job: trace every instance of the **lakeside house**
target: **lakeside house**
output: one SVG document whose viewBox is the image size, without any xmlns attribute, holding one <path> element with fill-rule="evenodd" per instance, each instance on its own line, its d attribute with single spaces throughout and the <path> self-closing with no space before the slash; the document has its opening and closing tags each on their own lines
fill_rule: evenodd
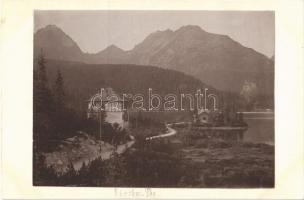
<svg viewBox="0 0 304 200">
<path fill-rule="evenodd" d="M 191 126 L 191 134 L 193 134 L 197 137 L 208 138 L 217 138 L 237 140 L 242 140 L 244 132 L 248 129 L 248 125 L 243 121 L 243 114 L 231 111 L 227 112 L 223 112 L 218 110 L 208 110 L 202 109 L 193 114 L 193 122 Z"/>
</svg>

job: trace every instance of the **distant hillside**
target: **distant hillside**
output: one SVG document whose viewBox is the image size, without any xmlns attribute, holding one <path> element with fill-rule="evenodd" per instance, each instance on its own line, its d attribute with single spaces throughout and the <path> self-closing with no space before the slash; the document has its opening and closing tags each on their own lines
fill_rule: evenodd
<svg viewBox="0 0 304 200">
<path fill-rule="evenodd" d="M 83 53 L 75 42 L 60 29 L 52 25 L 41 29 L 36 32 L 34 38 L 34 54 L 37 55 L 41 48 L 42 48 L 48 58 L 59 60 L 80 61 L 87 63 L 110 64 L 128 64 L 149 65 L 158 66 L 162 68 L 179 71 L 195 77 L 203 82 L 220 90 L 239 94 L 247 87 L 248 83 L 255 86 L 258 94 L 271 101 L 273 106 L 274 84 L 274 61 L 250 48 L 245 47 L 225 35 L 214 34 L 206 32 L 197 26 L 185 26 L 175 31 L 169 30 L 155 32 L 151 34 L 139 44 L 129 51 L 124 51 L 113 45 L 95 54 L 91 54 Z"/>
<path fill-rule="evenodd" d="M 53 83 L 58 69 L 60 70 L 64 79 L 64 83 L 68 96 L 70 102 L 72 102 L 72 106 L 77 106 L 77 109 L 83 110 L 86 109 L 87 104 L 86 100 L 89 100 L 91 96 L 97 93 L 101 87 L 111 87 L 118 93 L 142 94 L 147 97 L 149 88 L 153 88 L 153 93 L 164 95 L 171 93 L 177 94 L 182 93 L 190 93 L 194 95 L 197 89 L 201 89 L 208 88 L 211 93 L 219 94 L 215 89 L 190 76 L 177 71 L 169 70 L 151 66 L 127 65 L 99 64 L 100 65 L 74 62 L 47 60 L 47 71 L 49 78 L 50 85 Z"/>
</svg>

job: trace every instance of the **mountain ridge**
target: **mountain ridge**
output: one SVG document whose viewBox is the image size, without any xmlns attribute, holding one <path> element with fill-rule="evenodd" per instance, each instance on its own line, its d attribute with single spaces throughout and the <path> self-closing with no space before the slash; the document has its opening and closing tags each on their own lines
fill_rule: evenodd
<svg viewBox="0 0 304 200">
<path fill-rule="evenodd" d="M 140 43 L 136 45 L 131 50 L 125 51 L 114 45 L 111 45 L 95 54 L 83 53 L 75 41 L 61 30 L 57 30 L 53 25 L 43 28 L 46 29 L 42 35 L 39 29 L 35 34 L 34 39 L 34 55 L 37 56 L 39 48 L 42 48 L 47 58 L 61 60 L 84 62 L 90 64 L 130 64 L 158 66 L 163 68 L 177 70 L 199 79 L 205 83 L 211 85 L 220 90 L 235 92 L 239 93 L 246 86 L 245 83 L 249 81 L 256 84 L 260 94 L 274 95 L 274 62 L 262 53 L 258 52 L 251 48 L 245 47 L 238 42 L 225 35 L 216 34 L 210 33 L 195 25 L 191 25 L 183 26 L 174 31 L 168 29 L 151 33 Z M 44 35 L 49 35 L 51 39 L 46 39 Z M 63 44 L 71 44 L 70 46 Z"/>
<path fill-rule="evenodd" d="M 82 53 L 87 54 L 98 54 L 101 52 L 102 52 L 111 47 L 114 47 L 119 49 L 127 53 L 131 51 L 137 46 L 141 43 L 134 45 L 133 49 L 125 50 L 114 44 L 107 46 L 103 49 L 100 50 L 96 52 L 86 52 L 81 49 L 72 37 L 71 37 L 67 34 L 60 28 L 57 26 L 53 24 L 51 24 L 37 30 L 34 34 L 35 35 L 40 31 L 44 29 L 48 29 L 48 27 L 52 27 L 59 30 L 69 37 L 69 38 L 75 42 Z M 196 25 L 185 25 L 174 31 L 174 30 L 167 28 L 169 29 L 163 30 L 158 30 L 154 32 L 149 34 L 144 40 L 151 35 L 157 33 L 171 32 L 173 33 L 177 31 L 186 27 L 192 27 L 194 26 L 199 28 L 203 31 L 210 34 L 223 36 L 226 37 L 243 46 L 246 48 L 251 49 L 257 53 L 261 54 L 261 55 L 266 57 L 270 59 L 271 59 L 275 56 L 268 57 L 264 54 L 252 48 L 245 46 L 242 44 L 232 39 L 230 36 L 221 34 L 212 33 L 208 32 Z M 99 64 L 98 62 L 97 64 Z"/>
</svg>

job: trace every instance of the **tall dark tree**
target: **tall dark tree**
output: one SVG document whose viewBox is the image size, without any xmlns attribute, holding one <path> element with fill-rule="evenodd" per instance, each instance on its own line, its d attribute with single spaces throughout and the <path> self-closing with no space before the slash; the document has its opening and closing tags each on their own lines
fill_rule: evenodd
<svg viewBox="0 0 304 200">
<path fill-rule="evenodd" d="M 33 96 L 33 125 L 34 141 L 44 141 L 48 139 L 53 130 L 52 121 L 51 119 L 52 115 L 52 110 L 53 102 L 51 93 L 48 87 L 48 82 L 46 70 L 46 61 L 42 51 L 41 52 L 37 59 L 38 69 L 34 70 Z"/>
<path fill-rule="evenodd" d="M 58 139 L 62 137 L 62 133 L 66 131 L 65 129 L 64 118 L 66 117 L 67 111 L 65 108 L 65 98 L 64 85 L 64 81 L 60 70 L 58 68 L 57 73 L 57 77 L 53 88 L 54 108 L 54 119 L 56 134 L 56 138 Z"/>
<path fill-rule="evenodd" d="M 43 53 L 42 51 L 37 59 L 38 67 L 39 65 L 38 69 L 34 70 L 34 86 L 33 90 L 34 94 L 34 111 L 37 112 L 45 112 L 45 113 L 49 112 L 51 108 L 51 104 L 52 100 L 51 93 L 48 87 L 48 81 L 46 71 L 46 61 Z"/>
<path fill-rule="evenodd" d="M 65 100 L 64 102 L 65 98 L 64 85 L 64 81 L 60 70 L 58 68 L 57 75 L 57 76 L 54 87 L 54 98 L 56 109 L 57 110 L 62 110 L 64 108 Z"/>
</svg>

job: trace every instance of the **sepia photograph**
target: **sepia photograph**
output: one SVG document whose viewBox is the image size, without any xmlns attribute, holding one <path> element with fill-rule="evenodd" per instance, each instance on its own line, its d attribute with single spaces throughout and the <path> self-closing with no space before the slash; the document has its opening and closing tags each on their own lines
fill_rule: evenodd
<svg viewBox="0 0 304 200">
<path fill-rule="evenodd" d="M 275 72 L 275 13 L 271 11 L 153 11 L 139 10 L 135 11 L 111 10 L 34 10 L 33 59 L 33 186 L 101 187 L 186 188 L 275 188 L 275 182 L 275 116 L 274 90 Z"/>
<path fill-rule="evenodd" d="M 148 200 L 183 199 L 304 199 L 304 172 L 304 89 L 304 0 L 228 0 L 152 0 L 87 0 L 3 0 L 0 4 L 0 145 L 1 152 L 0 199 L 144 199 Z"/>
</svg>

